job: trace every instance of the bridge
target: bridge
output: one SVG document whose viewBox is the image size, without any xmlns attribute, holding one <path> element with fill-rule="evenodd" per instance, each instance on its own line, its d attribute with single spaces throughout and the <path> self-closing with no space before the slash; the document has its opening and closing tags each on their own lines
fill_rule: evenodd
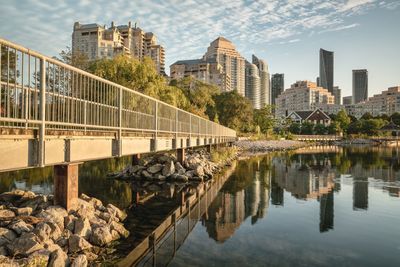
<svg viewBox="0 0 400 267">
<path fill-rule="evenodd" d="M 329 141 L 335 141 L 342 140 L 343 138 L 342 136 L 338 135 L 293 135 L 293 139 L 299 141 L 313 141 L 311 142 L 318 141 L 324 142 Z"/>
<path fill-rule="evenodd" d="M 232 142 L 237 138 L 235 131 L 145 95 L 31 50 L 0 38 L 0 171 L 7 171 L 39 167 L 54 166 L 54 186 L 55 204 L 61 205 L 69 209 L 75 205 L 78 195 L 78 165 L 83 162 L 114 157 L 131 156 L 136 160 L 144 153 L 172 150 L 177 150 L 178 160 L 183 160 L 185 148 L 214 145 Z"/>
</svg>

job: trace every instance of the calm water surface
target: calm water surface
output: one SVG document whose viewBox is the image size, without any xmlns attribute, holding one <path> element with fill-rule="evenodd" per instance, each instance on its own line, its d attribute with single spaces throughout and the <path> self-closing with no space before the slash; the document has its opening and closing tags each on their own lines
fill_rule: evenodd
<svg viewBox="0 0 400 267">
<path fill-rule="evenodd" d="M 300 150 L 295 152 L 270 154 L 239 161 L 233 174 L 226 182 L 197 222 L 173 257 L 167 254 L 169 266 L 400 266 L 400 150 L 389 148 L 351 147 L 347 148 L 325 147 Z M 129 184 L 105 179 L 104 173 L 112 169 L 117 169 L 126 164 L 126 160 L 86 164 L 81 170 L 80 187 L 81 191 L 99 198 L 104 201 L 116 203 L 121 207 L 128 207 L 132 202 L 132 194 Z M 4 191 L 14 188 L 26 188 L 41 192 L 52 192 L 51 170 L 44 169 L 34 176 L 22 172 L 3 174 L 0 180 L 0 190 Z M 157 255 L 158 262 L 162 262 L 163 255 Z"/>
</svg>

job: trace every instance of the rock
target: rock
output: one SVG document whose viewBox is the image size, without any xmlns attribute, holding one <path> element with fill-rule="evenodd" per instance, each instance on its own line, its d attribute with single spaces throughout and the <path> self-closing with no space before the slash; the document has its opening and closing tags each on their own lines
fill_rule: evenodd
<svg viewBox="0 0 400 267">
<path fill-rule="evenodd" d="M 61 248 L 54 251 L 50 254 L 50 257 L 49 262 L 47 266 L 50 267 L 54 267 L 67 266 L 69 265 L 69 261 L 68 256 Z"/>
<path fill-rule="evenodd" d="M 93 204 L 81 199 L 78 199 L 76 209 L 76 215 L 79 217 L 84 218 L 88 218 L 89 220 L 93 217 L 94 217 L 95 208 L 94 208 Z"/>
<path fill-rule="evenodd" d="M 166 176 L 159 174 L 158 173 L 155 177 L 156 180 L 162 181 L 166 179 Z"/>
<path fill-rule="evenodd" d="M 175 166 L 173 161 L 167 161 L 162 170 L 162 175 L 167 177 L 168 176 L 172 175 L 175 171 Z"/>
<path fill-rule="evenodd" d="M 50 253 L 56 250 L 61 249 L 61 247 L 57 244 L 56 244 L 50 239 L 46 241 L 43 244 L 44 248 L 48 250 Z"/>
<path fill-rule="evenodd" d="M 7 256 L 8 255 L 8 251 L 7 250 L 4 246 L 0 246 L 0 256 Z"/>
<path fill-rule="evenodd" d="M 154 174 L 161 171 L 163 169 L 163 165 L 161 164 L 156 164 L 152 166 L 148 168 L 147 167 L 147 172 L 152 173 L 150 174 Z"/>
<path fill-rule="evenodd" d="M 64 217 L 68 216 L 68 215 L 67 211 L 63 208 L 59 206 L 49 206 L 47 209 L 41 212 L 37 215 L 37 217 L 42 218 L 46 221 L 49 221 L 54 222 L 57 224 L 61 231 L 64 229 Z"/>
<path fill-rule="evenodd" d="M 175 180 L 181 182 L 188 182 L 189 178 L 188 180 L 188 176 L 184 175 L 176 175 Z"/>
<path fill-rule="evenodd" d="M 52 231 L 52 229 L 47 223 L 43 222 L 38 224 L 37 224 L 36 228 L 32 231 L 40 238 L 41 241 L 45 241 L 49 239 L 51 235 Z"/>
<path fill-rule="evenodd" d="M 118 217 L 120 221 L 124 221 L 127 216 L 127 214 L 126 213 L 115 206 L 111 204 L 108 204 L 107 207 L 107 209 L 110 214 L 115 214 L 117 218 Z"/>
<path fill-rule="evenodd" d="M 18 219 L 22 220 L 26 223 L 31 225 L 35 225 L 39 223 L 44 221 L 44 219 L 43 218 L 39 218 L 32 216 L 18 216 Z"/>
<path fill-rule="evenodd" d="M 36 251 L 30 255 L 29 256 L 26 262 L 26 263 L 27 264 L 23 263 L 24 266 L 48 266 L 49 261 L 50 251 L 49 251 L 45 249 L 41 249 L 41 250 Z"/>
<path fill-rule="evenodd" d="M 22 220 L 18 220 L 13 222 L 7 227 L 17 233 L 19 235 L 20 235 L 25 232 L 30 232 L 35 228 L 31 225 L 27 224 Z"/>
<path fill-rule="evenodd" d="M 13 256 L 21 255 L 23 256 L 27 256 L 32 253 L 36 251 L 45 248 L 40 244 L 40 240 L 35 234 L 31 233 L 24 233 L 20 237 L 15 239 L 12 243 L 7 246 Z"/>
<path fill-rule="evenodd" d="M 13 231 L 6 228 L 0 228 L 0 246 L 1 246 L 5 245 L 11 242 L 17 238 L 17 236 Z"/>
<path fill-rule="evenodd" d="M 92 199 L 90 197 L 83 193 L 82 192 L 79 198 L 82 198 L 80 199 L 87 201 L 88 202 Z"/>
<path fill-rule="evenodd" d="M 16 214 L 17 212 L 17 215 L 23 216 L 27 216 L 31 215 L 32 211 L 32 208 L 30 207 L 25 207 L 23 208 L 18 208 Z"/>
<path fill-rule="evenodd" d="M 47 197 L 44 195 L 39 195 L 31 198 L 25 199 L 24 200 L 24 201 L 20 203 L 19 207 L 29 207 L 33 210 L 40 209 L 46 209 L 49 205 L 50 207 L 50 202 L 48 202 Z"/>
<path fill-rule="evenodd" d="M 0 201 L 8 203 L 13 203 L 21 198 L 23 194 L 25 192 L 20 190 L 16 190 L 12 192 L 5 192 L 1 194 L 0 195 Z"/>
<path fill-rule="evenodd" d="M 204 176 L 204 170 L 203 165 L 202 167 L 199 163 L 198 165 L 195 165 L 194 169 L 193 167 L 194 173 L 195 175 L 200 177 Z"/>
<path fill-rule="evenodd" d="M 184 174 L 189 178 L 192 178 L 194 176 L 194 172 L 196 171 L 190 170 L 192 171 L 188 171 Z"/>
<path fill-rule="evenodd" d="M 7 221 L 11 220 L 15 217 L 15 213 L 13 211 L 6 209 L 2 209 L 4 210 L 0 210 L 0 221 Z"/>
<path fill-rule="evenodd" d="M 92 230 L 91 227 L 89 220 L 86 218 L 78 218 L 75 222 L 74 234 L 81 236 L 87 239 L 90 237 L 91 231 Z"/>
<path fill-rule="evenodd" d="M 142 172 L 142 176 L 148 179 L 151 179 L 152 177 L 152 176 L 148 171 L 144 170 Z"/>
<path fill-rule="evenodd" d="M 99 256 L 94 253 L 89 251 L 84 251 L 84 255 L 86 256 L 88 261 L 93 261 L 97 259 L 98 257 Z"/>
<path fill-rule="evenodd" d="M 130 173 L 133 174 L 138 172 L 144 169 L 145 169 L 145 167 L 138 165 L 133 165 L 135 166 L 131 166 L 129 170 Z"/>
<path fill-rule="evenodd" d="M 101 219 L 107 222 L 108 223 L 113 220 L 113 218 L 114 216 L 107 212 L 100 212 L 99 217 Z"/>
<path fill-rule="evenodd" d="M 89 221 L 91 225 L 92 229 L 93 231 L 93 229 L 99 227 L 108 225 L 106 221 L 95 216 L 93 217 L 89 220 Z"/>
<path fill-rule="evenodd" d="M 97 208 L 103 206 L 102 201 L 96 198 L 92 197 L 89 202 L 90 203 L 92 203 L 95 208 Z"/>
<path fill-rule="evenodd" d="M 167 162 L 171 161 L 171 157 L 168 155 L 161 155 L 163 156 L 159 156 L 157 160 L 158 162 L 163 164 Z"/>
<path fill-rule="evenodd" d="M 82 254 L 79 255 L 75 258 L 73 262 L 70 266 L 73 267 L 87 267 L 88 263 L 88 261 L 86 255 Z"/>
<path fill-rule="evenodd" d="M 146 190 L 153 192 L 157 192 L 161 190 L 161 189 L 158 185 L 154 184 L 149 185 L 147 188 L 146 186 Z"/>
<path fill-rule="evenodd" d="M 120 234 L 116 231 L 115 230 L 111 230 L 111 233 L 110 231 L 113 240 L 117 240 L 121 238 Z"/>
<path fill-rule="evenodd" d="M 69 252 L 74 253 L 86 250 L 91 248 L 93 246 L 82 237 L 77 235 L 71 235 L 69 239 L 68 238 L 69 248 Z"/>
<path fill-rule="evenodd" d="M 181 164 L 180 162 L 176 162 L 175 165 L 175 171 L 178 172 L 176 173 L 181 175 L 185 174 L 186 170 Z"/>
<path fill-rule="evenodd" d="M 126 230 L 124 226 L 121 224 L 117 222 L 112 221 L 110 225 L 110 229 L 113 230 L 117 231 L 119 234 L 125 238 L 127 238 L 129 235 L 130 234 L 128 230 Z"/>
<path fill-rule="evenodd" d="M 91 235 L 90 238 L 91 243 L 92 243 L 98 246 L 103 246 L 107 244 L 112 241 L 112 236 L 110 232 L 110 230 L 108 226 L 103 226 L 105 227 L 98 227 L 93 230 Z"/>
<path fill-rule="evenodd" d="M 74 231 L 75 225 L 75 221 L 78 219 L 73 215 L 71 214 L 65 217 L 64 218 L 64 228 L 70 230 L 70 231 Z"/>
</svg>

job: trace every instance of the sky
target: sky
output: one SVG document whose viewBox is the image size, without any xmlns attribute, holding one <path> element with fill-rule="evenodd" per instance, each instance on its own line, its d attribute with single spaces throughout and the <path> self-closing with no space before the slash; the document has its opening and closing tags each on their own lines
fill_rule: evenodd
<svg viewBox="0 0 400 267">
<path fill-rule="evenodd" d="M 369 97 L 391 86 L 400 85 L 400 0 L 260 0 L 256 1 L 240 0 L 102 0 L 95 1 L 83 0 L 1 0 L 0 14 L 0 37 L 50 56 L 56 55 L 67 46 L 71 46 L 71 36 L 74 22 L 105 24 L 109 26 L 113 20 L 116 25 L 136 22 L 144 31 L 152 31 L 166 50 L 166 67 L 178 60 L 201 58 L 211 42 L 219 36 L 223 36 L 233 42 L 240 53 L 250 61 L 252 53 L 267 61 L 269 65 L 270 73 L 285 73 L 285 89 L 298 80 L 308 80 L 315 81 L 319 73 L 319 48 L 334 51 L 334 84 L 342 88 L 342 96 L 350 95 L 352 84 L 352 69 L 366 68 L 369 72 Z"/>
</svg>

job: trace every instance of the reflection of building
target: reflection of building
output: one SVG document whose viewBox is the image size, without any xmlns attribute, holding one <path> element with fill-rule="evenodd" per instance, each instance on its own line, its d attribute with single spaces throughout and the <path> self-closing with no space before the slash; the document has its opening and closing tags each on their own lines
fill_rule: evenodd
<svg viewBox="0 0 400 267">
<path fill-rule="evenodd" d="M 354 177 L 353 180 L 353 208 L 354 210 L 358 210 L 362 209 L 363 210 L 367 210 L 368 208 L 368 179 L 366 178 L 360 178 Z"/>
<path fill-rule="evenodd" d="M 223 242 L 230 238 L 238 227 L 249 217 L 251 217 L 251 223 L 255 224 L 257 220 L 265 217 L 266 215 L 269 203 L 269 198 L 270 178 L 269 171 L 261 164 L 258 162 L 254 164 L 249 163 L 250 174 L 252 179 L 247 180 L 245 187 L 235 192 L 231 192 L 232 188 L 228 185 L 224 185 L 217 197 L 210 205 L 208 211 L 208 218 L 204 218 L 204 224 L 207 229 L 208 234 L 214 239 L 219 242 Z M 246 177 L 237 177 L 239 179 Z"/>
<path fill-rule="evenodd" d="M 332 191 L 327 194 L 322 195 L 319 200 L 320 202 L 320 232 L 325 232 L 330 230 L 334 228 L 334 195 L 333 191 Z"/>
<path fill-rule="evenodd" d="M 281 206 L 285 205 L 284 204 L 284 189 L 279 186 L 278 184 L 273 181 L 271 183 L 271 204 Z"/>
</svg>

